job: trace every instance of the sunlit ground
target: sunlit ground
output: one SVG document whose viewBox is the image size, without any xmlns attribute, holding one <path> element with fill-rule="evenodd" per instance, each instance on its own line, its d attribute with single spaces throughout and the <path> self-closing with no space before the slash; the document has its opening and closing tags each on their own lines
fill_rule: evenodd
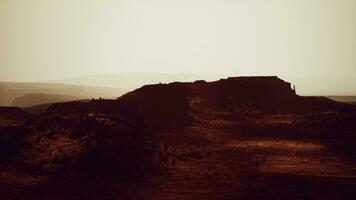
<svg viewBox="0 0 356 200">
<path fill-rule="evenodd" d="M 236 140 L 231 143 L 227 143 L 227 147 L 244 148 L 265 149 L 279 150 L 290 151 L 304 151 L 308 150 L 308 151 L 321 149 L 324 148 L 321 144 L 310 142 L 304 142 L 289 140 L 254 140 L 238 141 Z"/>
<path fill-rule="evenodd" d="M 242 152 L 247 151 L 251 152 L 251 157 L 255 159 L 258 162 L 257 169 L 264 172 L 298 174 L 301 175 L 324 176 L 351 177 L 356 177 L 356 167 L 349 167 L 353 164 L 343 160 L 328 152 L 327 146 L 316 142 L 308 141 L 299 141 L 274 139 L 276 140 L 249 140 L 237 141 L 239 140 L 232 141 L 225 146 Z"/>
</svg>

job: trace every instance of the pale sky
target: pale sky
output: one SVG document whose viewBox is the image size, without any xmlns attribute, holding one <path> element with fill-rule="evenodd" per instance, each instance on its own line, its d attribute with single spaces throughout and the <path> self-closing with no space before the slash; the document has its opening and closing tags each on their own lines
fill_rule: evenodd
<svg viewBox="0 0 356 200">
<path fill-rule="evenodd" d="M 305 93 L 352 94 L 356 95 L 356 0 L 350 0 L 138 0 L 0 0 L 0 81 L 32 81 L 55 80 L 88 75 L 132 72 L 147 73 L 201 73 L 224 74 L 233 76 L 248 75 L 277 75 L 281 77 L 291 77 L 301 84 Z M 325 81 L 313 82 L 313 76 Z"/>
</svg>

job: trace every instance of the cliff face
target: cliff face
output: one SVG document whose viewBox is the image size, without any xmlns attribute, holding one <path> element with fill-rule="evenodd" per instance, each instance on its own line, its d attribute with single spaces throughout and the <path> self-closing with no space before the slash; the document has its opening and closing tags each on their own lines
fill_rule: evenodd
<svg viewBox="0 0 356 200">
<path fill-rule="evenodd" d="M 190 97 L 202 99 L 202 103 L 213 110 L 213 112 L 232 112 L 255 111 L 267 113 L 279 112 L 291 109 L 291 102 L 296 96 L 289 83 L 285 82 L 277 77 L 237 77 L 235 78 L 221 79 L 221 80 L 209 83 L 205 82 L 201 82 L 199 83 L 195 82 L 190 85 L 192 96 Z"/>
<path fill-rule="evenodd" d="M 121 101 L 135 105 L 144 115 L 149 124 L 159 124 L 160 127 L 177 127 L 194 122 L 194 120 L 199 119 L 210 118 L 219 115 L 228 115 L 231 117 L 237 117 L 242 115 L 259 113 L 262 114 L 287 113 L 312 112 L 318 112 L 341 109 L 344 105 L 323 98 L 307 97 L 301 97 L 295 94 L 295 91 L 291 88 L 291 84 L 282 80 L 277 77 L 272 76 L 270 77 L 236 77 L 218 80 L 213 82 L 197 81 L 190 83 L 181 83 L 177 82 L 168 84 L 147 85 L 142 87 L 119 98 Z"/>
</svg>

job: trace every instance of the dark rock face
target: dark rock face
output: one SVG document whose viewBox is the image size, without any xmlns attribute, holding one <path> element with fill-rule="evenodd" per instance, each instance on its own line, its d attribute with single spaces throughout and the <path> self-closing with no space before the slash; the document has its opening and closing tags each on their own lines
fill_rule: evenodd
<svg viewBox="0 0 356 200">
<path fill-rule="evenodd" d="M 191 123 L 192 119 L 189 113 L 189 88 L 187 84 L 181 83 L 172 83 L 170 84 L 148 85 L 134 91 L 125 95 L 118 100 L 135 105 L 138 109 L 144 116 L 147 121 L 147 125 L 153 127 L 157 126 L 162 127 L 179 127 L 187 125 Z"/>
<path fill-rule="evenodd" d="M 228 115 L 235 116 L 258 113 L 263 114 L 286 113 L 313 112 L 321 112 L 342 109 L 345 105 L 328 100 L 326 98 L 306 97 L 301 97 L 295 94 L 295 91 L 291 88 L 291 84 L 282 80 L 277 77 L 235 77 L 212 82 L 198 81 L 191 83 L 177 83 L 150 85 L 144 86 L 119 98 L 121 101 L 135 105 L 144 114 L 148 124 L 159 124 L 160 128 L 167 128 L 182 127 L 193 122 L 198 119 L 209 118 L 218 115 Z"/>
<path fill-rule="evenodd" d="M 234 78 L 222 79 L 221 80 L 209 83 L 201 84 L 191 83 L 192 93 L 192 98 L 198 98 L 203 99 L 203 104 L 210 108 L 215 112 L 242 112 L 245 110 L 250 112 L 253 111 L 257 111 L 265 113 L 278 112 L 290 109 L 292 108 L 291 102 L 296 96 L 289 83 L 275 77 L 238 77 Z"/>
<path fill-rule="evenodd" d="M 0 107 L 0 168 L 17 152 L 21 145 L 21 141 L 24 136 L 26 132 L 26 128 L 25 124 L 26 120 L 30 119 L 31 115 L 28 114 L 21 109 L 16 107 Z"/>
<path fill-rule="evenodd" d="M 0 119 L 16 120 L 20 121 L 28 119 L 31 116 L 28 114 L 20 108 L 16 107 L 6 107 L 0 106 Z"/>
<path fill-rule="evenodd" d="M 42 176 L 51 177 L 60 180 L 67 180 L 83 182 L 117 180 L 123 180 L 128 181 L 142 179 L 151 175 L 157 166 L 155 154 L 156 149 L 152 133 L 146 131 L 139 119 L 139 114 L 136 113 L 126 105 L 114 100 L 115 101 L 80 103 L 76 102 L 57 104 L 50 108 L 47 113 L 42 115 L 20 127 L 12 127 L 7 130 L 9 137 L 3 141 L 17 149 L 8 149 L 6 145 L 1 145 L 1 149 L 6 148 L 7 152 L 17 152 L 11 157 L 7 157 L 8 163 L 1 166 L 11 169 L 16 169 L 19 173 L 28 174 L 32 176 Z"/>
<path fill-rule="evenodd" d="M 239 77 L 224 79 L 209 83 L 194 83 L 190 84 L 190 88 L 192 88 L 191 97 L 203 99 L 204 104 L 215 112 L 234 112 L 237 114 L 243 114 L 243 112 L 258 112 L 264 114 L 287 113 L 312 112 L 319 112 L 337 110 L 347 107 L 343 104 L 335 102 L 323 97 L 302 97 L 297 95 L 291 87 L 291 84 L 282 80 L 277 77 L 271 76 L 273 77 Z"/>
<path fill-rule="evenodd" d="M 22 147 L 23 143 L 23 138 L 24 138 L 27 131 L 26 127 L 23 125 L 19 125 L 15 126 L 2 128 L 0 130 L 0 169 L 9 162 L 16 153 L 18 153 L 19 149 Z"/>
<path fill-rule="evenodd" d="M 78 141 L 83 145 L 80 153 L 68 162 L 65 175 L 83 181 L 98 181 L 111 179 L 126 180 L 135 180 L 144 178 L 151 175 L 154 170 L 155 164 L 155 146 L 153 142 L 149 140 L 150 136 L 147 132 L 141 132 L 130 126 L 123 121 L 106 115 L 91 115 L 82 119 L 71 137 Z"/>
</svg>

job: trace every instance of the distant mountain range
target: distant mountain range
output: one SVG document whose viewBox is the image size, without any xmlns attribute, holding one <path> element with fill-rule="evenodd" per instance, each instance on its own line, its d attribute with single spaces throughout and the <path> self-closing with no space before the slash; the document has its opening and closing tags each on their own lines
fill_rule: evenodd
<svg viewBox="0 0 356 200">
<path fill-rule="evenodd" d="M 76 100 L 84 99 L 86 97 L 84 97 L 65 95 L 44 94 L 29 93 L 22 96 L 16 98 L 12 101 L 11 106 L 20 107 L 27 107 L 35 105 L 43 104 L 47 104 L 57 102 L 62 102 Z"/>
<path fill-rule="evenodd" d="M 348 103 L 356 104 L 356 96 L 324 96 L 335 101 L 341 102 Z"/>
<path fill-rule="evenodd" d="M 53 81 L 53 83 L 59 83 L 79 85 L 87 85 L 105 87 L 116 87 L 126 91 L 130 91 L 138 88 L 148 84 L 168 83 L 177 81 L 186 82 L 191 82 L 197 80 L 203 80 L 211 81 L 218 80 L 221 78 L 227 78 L 227 75 L 202 73 L 198 74 L 184 73 L 134 73 L 123 73 L 121 74 L 103 74 L 83 76 Z"/>
<path fill-rule="evenodd" d="M 118 89 L 114 88 L 102 87 L 75 85 L 52 83 L 44 83 L 22 82 L 0 82 L 0 106 L 9 106 L 11 105 L 19 107 L 24 107 L 50 103 L 67 101 L 72 100 L 86 99 L 97 98 L 101 97 L 104 98 L 115 98 L 125 93 L 123 90 Z"/>
</svg>

